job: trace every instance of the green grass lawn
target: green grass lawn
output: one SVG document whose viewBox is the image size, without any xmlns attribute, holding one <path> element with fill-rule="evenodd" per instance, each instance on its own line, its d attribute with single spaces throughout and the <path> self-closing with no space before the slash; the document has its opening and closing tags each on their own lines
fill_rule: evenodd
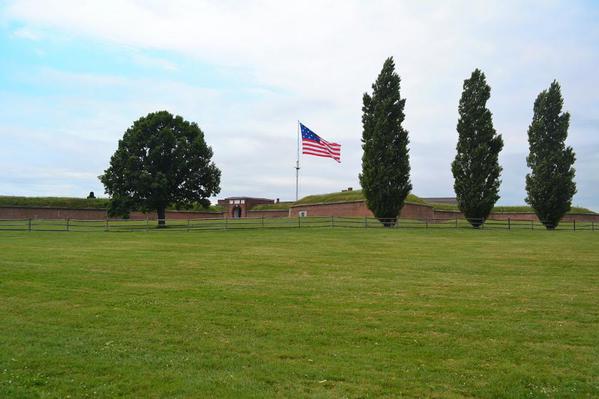
<svg viewBox="0 0 599 399">
<path fill-rule="evenodd" d="M 443 229 L 336 229 L 324 228 L 211 231 L 160 231 L 124 233 L 0 232 L 0 398 L 156 397 L 510 397 L 599 397 L 599 232 Z"/>
</svg>

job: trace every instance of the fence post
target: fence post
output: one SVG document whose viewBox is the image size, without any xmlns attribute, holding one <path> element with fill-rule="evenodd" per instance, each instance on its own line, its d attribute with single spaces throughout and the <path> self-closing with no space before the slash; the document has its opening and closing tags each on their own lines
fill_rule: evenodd
<svg viewBox="0 0 599 399">
<path fill-rule="evenodd" d="M 264 229 L 264 215 L 262 215 L 261 220 L 261 224 Z"/>
<path fill-rule="evenodd" d="M 224 228 L 226 231 L 228 227 L 228 217 L 225 217 L 225 221 Z"/>
<path fill-rule="evenodd" d="M 368 228 L 368 224 L 367 217 L 366 215 L 364 218 L 364 227 L 367 228 Z"/>
<path fill-rule="evenodd" d="M 592 221 L 592 231 L 594 231 L 595 230 L 594 225 L 594 221 Z"/>
<path fill-rule="evenodd" d="M 70 218 L 66 218 L 66 231 L 69 231 L 70 229 Z"/>
<path fill-rule="evenodd" d="M 429 219 L 427 219 L 429 218 L 425 219 L 425 228 L 428 229 Z"/>
<path fill-rule="evenodd" d="M 531 219 L 531 230 L 534 230 L 534 220 Z"/>
<path fill-rule="evenodd" d="M 576 231 L 576 221 L 577 220 L 573 219 L 573 230 Z"/>
<path fill-rule="evenodd" d="M 331 228 L 334 228 L 335 227 L 334 220 L 334 216 L 331 216 Z"/>
<path fill-rule="evenodd" d="M 149 218 L 150 217 L 146 216 L 146 229 L 145 227 L 146 232 L 149 231 Z"/>
<path fill-rule="evenodd" d="M 191 221 L 190 217 L 188 217 L 187 222 L 187 231 L 191 230 L 190 229 L 190 219 Z"/>
<path fill-rule="evenodd" d="M 512 218 L 508 217 L 508 230 L 511 230 L 511 219 Z"/>
<path fill-rule="evenodd" d="M 457 230 L 458 226 L 458 219 L 456 216 L 455 223 L 455 227 Z"/>
<path fill-rule="evenodd" d="M 298 213 L 298 228 L 301 228 L 301 218 Z"/>
<path fill-rule="evenodd" d="M 109 231 L 109 227 L 108 220 L 106 217 L 105 224 L 105 231 Z"/>
<path fill-rule="evenodd" d="M 28 231 L 30 231 L 31 233 L 32 229 L 32 220 L 30 217 L 28 220 Z"/>
</svg>

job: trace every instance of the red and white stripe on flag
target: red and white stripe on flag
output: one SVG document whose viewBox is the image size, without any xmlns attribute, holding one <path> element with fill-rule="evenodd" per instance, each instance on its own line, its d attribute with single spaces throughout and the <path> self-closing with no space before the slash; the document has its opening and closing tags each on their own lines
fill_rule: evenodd
<svg viewBox="0 0 599 399">
<path fill-rule="evenodd" d="M 319 142 L 306 139 L 302 139 L 302 153 L 304 154 L 322 157 L 331 158 L 340 163 L 340 157 L 341 145 L 336 143 L 329 143 L 324 140 L 320 139 Z"/>
</svg>

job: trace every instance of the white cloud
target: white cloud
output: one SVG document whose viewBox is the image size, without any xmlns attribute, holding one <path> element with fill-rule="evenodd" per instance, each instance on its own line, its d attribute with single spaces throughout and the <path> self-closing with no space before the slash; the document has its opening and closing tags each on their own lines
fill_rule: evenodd
<svg viewBox="0 0 599 399">
<path fill-rule="evenodd" d="M 144 54 L 140 52 L 134 52 L 132 56 L 132 60 L 136 63 L 140 65 L 162 69 L 166 71 L 177 71 L 178 67 L 175 63 L 163 58 L 153 57 Z"/>
<path fill-rule="evenodd" d="M 39 33 L 32 30 L 26 27 L 22 27 L 17 29 L 13 32 L 13 37 L 30 40 L 36 41 L 40 39 L 42 37 Z"/>
</svg>

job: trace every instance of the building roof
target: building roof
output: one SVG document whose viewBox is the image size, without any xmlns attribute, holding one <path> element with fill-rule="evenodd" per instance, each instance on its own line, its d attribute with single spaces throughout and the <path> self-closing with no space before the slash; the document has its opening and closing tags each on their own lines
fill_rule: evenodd
<svg viewBox="0 0 599 399">
<path fill-rule="evenodd" d="M 237 196 L 233 197 L 227 197 L 221 200 L 239 200 L 244 199 L 244 200 L 263 201 L 274 201 L 274 199 L 263 198 L 253 197 L 240 196 Z"/>
</svg>

